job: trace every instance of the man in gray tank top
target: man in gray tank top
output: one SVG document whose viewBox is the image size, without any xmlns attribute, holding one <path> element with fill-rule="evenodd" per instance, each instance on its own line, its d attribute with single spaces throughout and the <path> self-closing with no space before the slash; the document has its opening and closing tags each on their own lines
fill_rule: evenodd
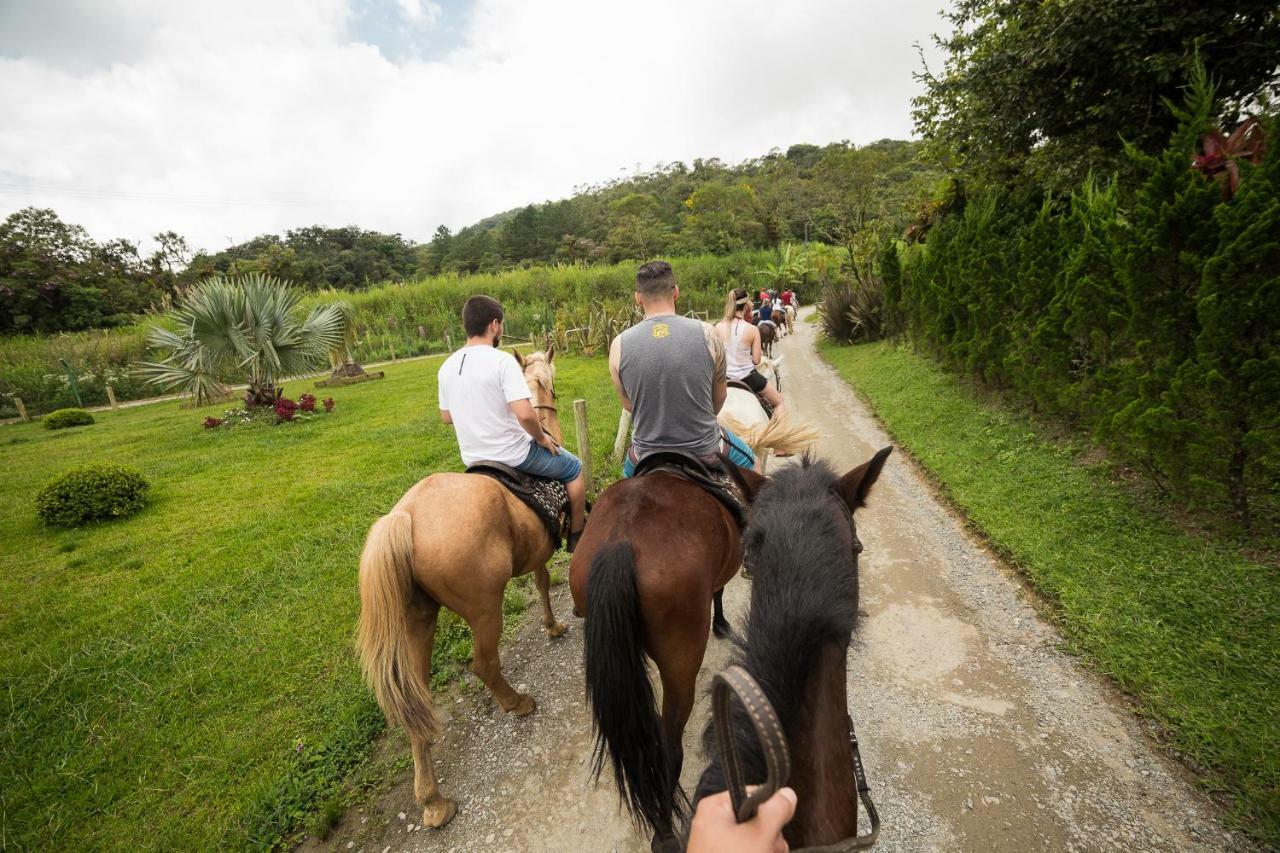
<svg viewBox="0 0 1280 853">
<path fill-rule="evenodd" d="M 658 450 L 679 450 L 707 459 L 724 449 L 735 464 L 751 469 L 756 458 L 744 442 L 721 428 L 715 419 L 727 395 L 723 342 L 708 323 L 676 314 L 679 289 L 669 262 L 655 261 L 642 266 L 637 273 L 636 302 L 644 310 L 645 319 L 613 339 L 609 361 L 611 377 L 624 408 L 632 413 L 632 447 L 624 464 L 624 476 L 630 476 L 640 458 Z"/>
</svg>

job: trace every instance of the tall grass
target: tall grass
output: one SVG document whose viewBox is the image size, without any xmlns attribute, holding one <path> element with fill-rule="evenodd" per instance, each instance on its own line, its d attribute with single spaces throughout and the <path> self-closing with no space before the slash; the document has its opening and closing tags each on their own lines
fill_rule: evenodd
<svg viewBox="0 0 1280 853">
<path fill-rule="evenodd" d="M 315 303 L 345 299 L 353 305 L 357 330 L 356 359 L 365 363 L 445 351 L 447 336 L 456 347 L 463 338 L 459 314 L 464 300 L 474 293 L 485 293 L 502 301 L 507 311 L 507 334 L 516 339 L 531 339 L 549 335 L 565 350 L 593 352 L 608 344 L 612 328 L 627 324 L 631 317 L 635 263 L 606 266 L 540 266 L 489 274 L 434 276 L 407 283 L 391 283 L 360 292 L 328 290 L 309 295 L 302 304 L 308 309 Z M 45 336 L 22 336 L 0 339 L 0 417 L 17 414 L 11 396 L 20 396 L 30 412 L 39 413 L 77 403 L 61 359 L 66 359 L 76 377 L 83 405 L 106 404 L 106 384 L 111 384 L 120 401 L 153 396 L 156 390 L 129 374 L 129 364 L 146 357 L 145 332 L 154 319 L 115 329 Z M 704 312 L 714 319 L 720 314 L 726 289 L 735 286 L 754 287 L 765 283 L 758 273 L 773 257 L 768 251 L 753 251 L 724 256 L 699 256 L 672 259 L 681 289 L 680 310 Z"/>
</svg>

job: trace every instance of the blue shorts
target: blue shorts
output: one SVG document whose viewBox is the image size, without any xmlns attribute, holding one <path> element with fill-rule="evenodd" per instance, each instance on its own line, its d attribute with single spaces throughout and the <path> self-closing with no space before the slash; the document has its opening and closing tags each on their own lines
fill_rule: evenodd
<svg viewBox="0 0 1280 853">
<path fill-rule="evenodd" d="M 722 427 L 721 431 L 728 444 L 727 455 L 730 461 L 739 467 L 753 469 L 755 464 L 756 458 L 750 447 L 741 439 L 730 431 Z M 634 473 L 635 465 L 629 452 L 624 460 L 623 471 L 623 477 L 630 477 Z"/>
<path fill-rule="evenodd" d="M 565 484 L 571 483 L 579 477 L 582 467 L 580 460 L 564 448 L 560 448 L 558 454 L 553 454 L 537 443 L 532 443 L 524 462 L 511 466 L 525 473 L 544 478 L 556 480 Z"/>
</svg>

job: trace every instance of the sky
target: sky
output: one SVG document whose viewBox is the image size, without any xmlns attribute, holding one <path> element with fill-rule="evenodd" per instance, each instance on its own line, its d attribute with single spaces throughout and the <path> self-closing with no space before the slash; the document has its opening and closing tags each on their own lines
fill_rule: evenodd
<svg viewBox="0 0 1280 853">
<path fill-rule="evenodd" d="M 50 207 L 100 240 L 125 237 L 147 248 L 158 231 L 177 230 L 194 247 L 215 251 L 256 236 L 308 225 L 356 225 L 425 242 L 441 223 L 455 229 L 513 207 L 570 196 L 577 189 L 698 156 L 736 162 L 795 144 L 911 137 L 910 99 L 918 90 L 919 46 L 934 69 L 942 63 L 930 35 L 945 30 L 941 0 L 796 0 L 792 2 L 553 0 L 0 0 L 0 218 L 28 205 Z"/>
</svg>

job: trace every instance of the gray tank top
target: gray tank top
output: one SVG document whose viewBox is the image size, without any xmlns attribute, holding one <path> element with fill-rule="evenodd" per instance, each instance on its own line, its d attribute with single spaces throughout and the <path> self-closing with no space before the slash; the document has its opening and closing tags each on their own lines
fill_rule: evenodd
<svg viewBox="0 0 1280 853">
<path fill-rule="evenodd" d="M 701 456 L 715 454 L 720 448 L 720 433 L 713 406 L 714 368 L 701 321 L 674 315 L 648 318 L 622 333 L 619 372 L 623 388 L 633 405 L 633 444 L 638 458 L 661 449 L 675 449 Z"/>
</svg>

